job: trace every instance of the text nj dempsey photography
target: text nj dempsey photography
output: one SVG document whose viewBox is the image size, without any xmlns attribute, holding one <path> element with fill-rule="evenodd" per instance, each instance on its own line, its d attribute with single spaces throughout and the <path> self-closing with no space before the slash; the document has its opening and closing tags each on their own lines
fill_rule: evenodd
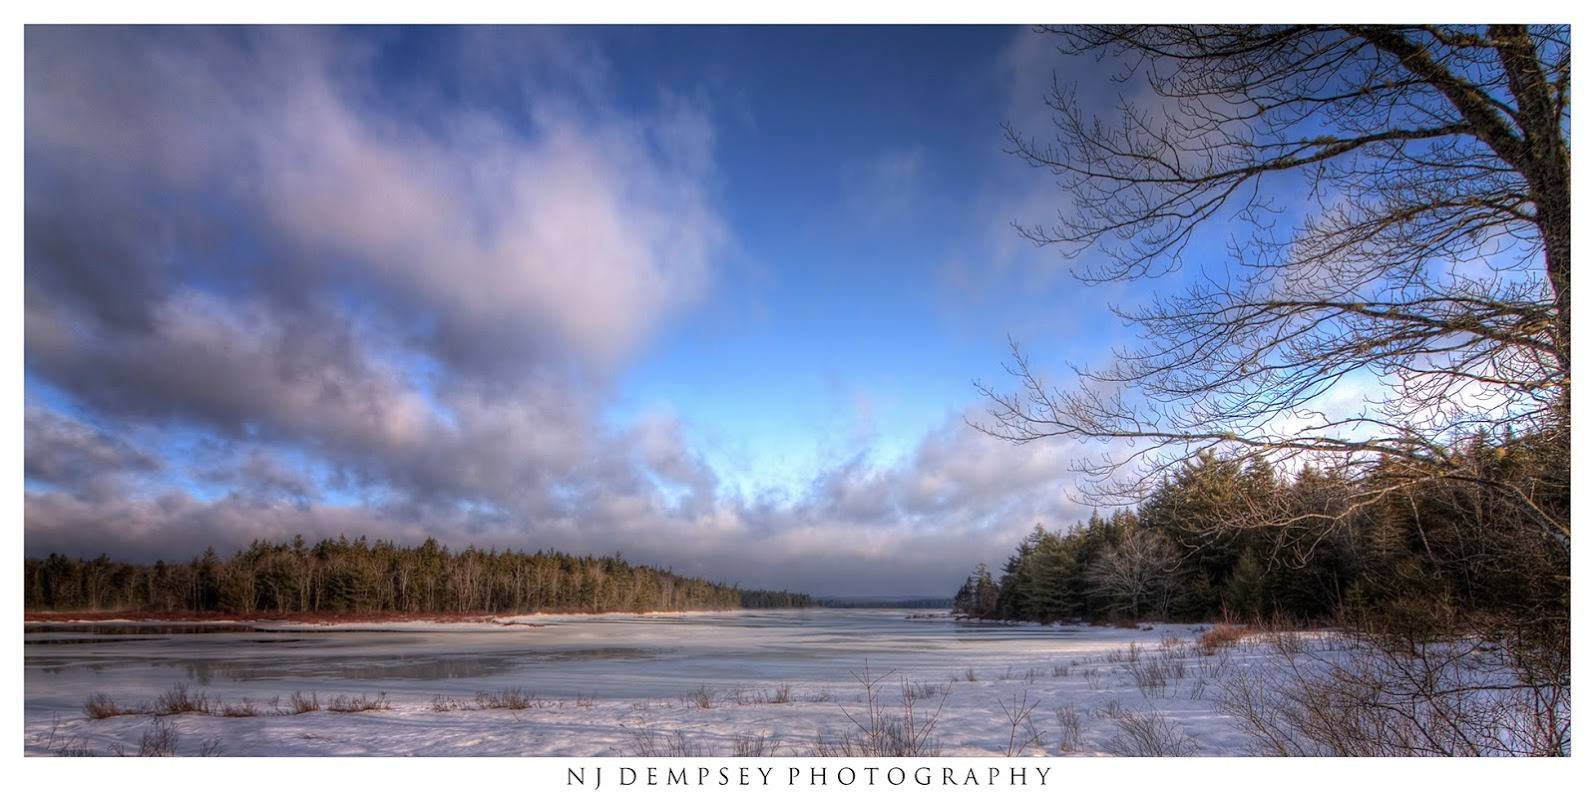
<svg viewBox="0 0 1596 798">
<path fill-rule="evenodd" d="M 895 766 L 873 765 L 760 767 L 742 766 L 613 766 L 571 767 L 566 769 L 564 783 L 566 787 L 600 789 L 639 787 L 811 787 L 850 786 L 873 787 L 887 786 L 954 787 L 1047 787 L 1051 767 L 1011 766 L 954 767 L 946 766 Z"/>
</svg>

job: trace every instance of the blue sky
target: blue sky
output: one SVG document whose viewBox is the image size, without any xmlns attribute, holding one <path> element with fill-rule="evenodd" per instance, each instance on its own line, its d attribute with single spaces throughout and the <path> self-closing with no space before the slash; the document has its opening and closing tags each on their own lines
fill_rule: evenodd
<svg viewBox="0 0 1596 798">
<path fill-rule="evenodd" d="M 607 553 L 726 581 L 834 595 L 951 594 L 978 560 L 998 564 L 1035 523 L 1059 528 L 1092 512 L 1071 499 L 1071 462 L 1093 450 L 1069 441 L 1014 448 L 968 427 L 985 414 L 974 380 L 1007 388 L 1008 340 L 1020 341 L 1043 370 L 1102 360 L 1125 333 L 1107 310 L 1125 289 L 1077 284 L 1058 254 L 1021 241 L 1011 222 L 1048 222 L 1062 198 L 1047 176 L 1004 153 L 1003 124 L 1047 134 L 1042 96 L 1054 75 L 1088 82 L 1087 101 L 1108 104 L 1118 92 L 1099 63 L 1062 61 L 1046 39 L 1018 27 L 603 27 L 563 28 L 29 28 L 25 40 L 25 551 L 150 560 L 242 548 L 252 539 L 356 535 L 415 543 L 430 535 L 449 545 Z"/>
</svg>

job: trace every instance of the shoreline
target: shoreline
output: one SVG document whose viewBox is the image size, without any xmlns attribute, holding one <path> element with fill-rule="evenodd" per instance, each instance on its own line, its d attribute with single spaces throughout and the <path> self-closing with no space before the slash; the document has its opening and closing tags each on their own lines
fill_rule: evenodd
<svg viewBox="0 0 1596 798">
<path fill-rule="evenodd" d="M 171 610 L 24 611 L 23 623 L 104 623 L 127 622 L 203 623 L 244 623 L 265 622 L 322 625 L 390 623 L 505 624 L 507 619 L 546 616 L 558 617 L 711 614 L 741 612 L 745 609 L 730 610 L 570 611 L 566 612 L 546 610 L 507 613 L 439 612 L 408 613 L 404 612 L 371 612 L 235 613 Z"/>
</svg>

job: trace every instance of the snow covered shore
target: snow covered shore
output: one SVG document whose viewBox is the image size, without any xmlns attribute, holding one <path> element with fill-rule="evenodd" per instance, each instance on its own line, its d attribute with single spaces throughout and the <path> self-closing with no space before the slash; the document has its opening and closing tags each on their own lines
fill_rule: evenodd
<svg viewBox="0 0 1596 798">
<path fill-rule="evenodd" d="M 23 747 L 27 755 L 418 756 L 796 756 L 911 753 L 950 756 L 1222 756 L 1264 753 L 1239 719 L 1215 702 L 1228 685 L 1290 667 L 1325 667 L 1345 656 L 1348 642 L 1329 632 L 1218 638 L 1201 627 L 1170 625 L 1132 629 L 981 626 L 881 613 L 823 616 L 804 624 L 757 612 L 730 619 L 709 617 L 586 619 L 538 617 L 468 625 L 368 624 L 323 636 L 289 623 L 224 642 L 211 635 L 40 647 L 30 652 Z"/>
</svg>

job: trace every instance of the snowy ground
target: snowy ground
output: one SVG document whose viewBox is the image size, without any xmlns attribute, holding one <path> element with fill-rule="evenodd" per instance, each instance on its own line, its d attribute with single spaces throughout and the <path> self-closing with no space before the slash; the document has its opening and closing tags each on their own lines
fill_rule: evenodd
<svg viewBox="0 0 1596 798">
<path fill-rule="evenodd" d="M 28 635 L 24 743 L 27 755 L 137 753 L 142 749 L 230 756 L 529 756 L 810 755 L 861 741 L 870 725 L 910 724 L 925 751 L 960 757 L 1144 754 L 1242 755 L 1252 753 L 1246 735 L 1212 703 L 1221 681 L 1238 671 L 1269 666 L 1280 654 L 1256 639 L 1206 656 L 1193 645 L 1199 626 L 1125 628 L 968 625 L 945 617 L 908 619 L 900 612 L 827 611 L 808 614 L 753 613 L 585 618 L 520 617 L 493 624 L 393 624 L 335 628 L 280 625 L 238 633 L 105 635 L 36 630 Z M 210 711 L 157 715 L 152 711 L 179 686 Z M 92 695 L 133 714 L 89 718 L 84 705 Z M 295 694 L 315 697 L 320 709 L 289 715 Z M 331 711 L 359 700 L 383 708 L 350 712 Z"/>
</svg>

